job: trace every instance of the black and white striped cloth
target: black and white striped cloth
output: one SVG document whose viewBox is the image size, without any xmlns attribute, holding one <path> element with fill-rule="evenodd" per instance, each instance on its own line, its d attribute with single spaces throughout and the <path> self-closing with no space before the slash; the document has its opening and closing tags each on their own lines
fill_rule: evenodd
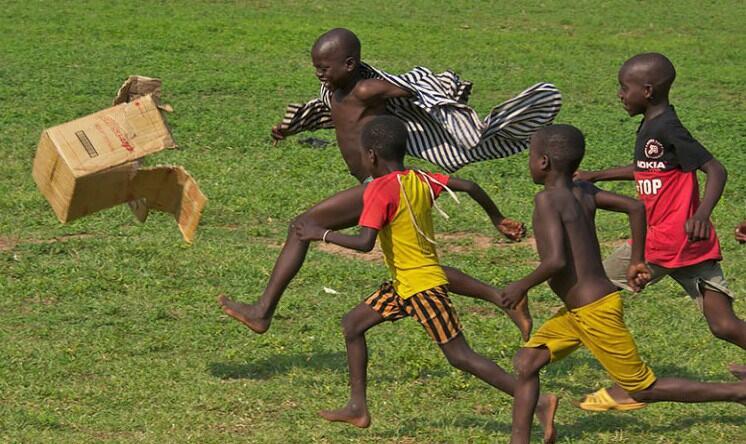
<svg viewBox="0 0 746 444">
<path fill-rule="evenodd" d="M 468 81 L 463 81 L 452 71 L 435 74 L 425 67 L 418 67 L 402 75 L 392 75 L 361 62 L 362 77 L 383 79 L 412 93 L 410 97 L 388 99 L 387 110 L 405 122 L 409 133 L 407 151 L 410 155 L 427 160 L 449 172 L 453 172 L 468 164 L 480 161 L 507 157 L 527 149 L 530 137 L 538 128 L 551 124 L 561 107 L 561 94 L 555 86 L 549 83 L 537 83 L 514 97 L 493 108 L 484 120 L 480 119 L 476 111 L 466 104 L 473 84 Z M 306 131 L 334 128 L 330 110 L 332 93 L 322 84 L 319 98 L 303 104 L 289 104 L 282 124 L 288 135 Z"/>
</svg>

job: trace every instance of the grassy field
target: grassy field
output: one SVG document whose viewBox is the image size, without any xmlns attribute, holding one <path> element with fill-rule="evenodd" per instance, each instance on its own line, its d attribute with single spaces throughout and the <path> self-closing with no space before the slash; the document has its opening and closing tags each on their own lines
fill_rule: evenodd
<svg viewBox="0 0 746 444">
<path fill-rule="evenodd" d="M 422 64 L 436 71 L 450 68 L 475 83 L 472 104 L 482 113 L 537 81 L 552 81 L 564 92 L 564 105 L 557 122 L 572 123 L 585 131 L 589 147 L 584 169 L 630 163 L 637 119 L 627 118 L 616 97 L 618 67 L 629 55 L 654 50 L 668 54 L 680 74 L 671 95 L 681 118 L 693 134 L 718 157 L 730 172 L 728 186 L 713 216 L 724 251 L 723 269 L 737 295 L 736 312 L 746 317 L 746 248 L 733 241 L 733 226 L 746 216 L 746 162 L 740 151 L 746 147 L 746 47 L 743 30 L 746 14 L 743 2 L 561 2 L 409 2 L 405 7 L 373 2 L 138 2 L 2 1 L 0 63 L 0 442 L 37 443 L 147 442 L 248 443 L 470 443 L 507 442 L 512 399 L 451 368 L 414 321 L 383 325 L 369 334 L 371 428 L 363 431 L 322 421 L 315 412 L 341 404 L 347 397 L 347 372 L 339 319 L 388 275 L 380 260 L 311 247 L 307 264 L 288 289 L 269 334 L 256 336 L 221 313 L 214 299 L 221 292 L 250 301 L 262 290 L 293 216 L 324 197 L 354 184 L 334 147 L 318 150 L 299 145 L 295 137 L 273 149 L 268 133 L 288 102 L 310 99 L 318 92 L 309 57 L 310 44 L 325 29 L 344 25 L 360 35 L 365 60 L 394 74 Z M 173 220 L 159 213 L 140 226 L 125 207 L 110 209 L 66 225 L 59 224 L 31 178 L 32 160 L 41 130 L 107 107 L 120 83 L 130 74 L 163 78 L 164 101 L 175 106 L 169 121 L 180 148 L 146 158 L 146 164 L 185 165 L 210 199 L 194 245 L 184 245 Z M 741 406 L 660 404 L 629 414 L 586 414 L 567 401 L 610 382 L 588 352 L 581 351 L 543 373 L 542 387 L 564 396 L 558 416 L 561 443 L 746 443 L 746 410 Z M 680 375 L 712 380 L 731 380 L 725 363 L 746 360 L 744 351 L 715 339 L 698 311 L 674 281 L 668 279 L 638 295 L 627 297 L 627 319 L 644 357 L 660 375 Z M 495 234 L 476 204 L 443 202 L 451 221 L 437 218 L 443 261 L 500 286 L 529 272 L 537 257 L 530 243 L 508 244 Z M 524 155 L 465 167 L 459 175 L 479 182 L 509 215 L 529 222 L 533 193 Z M 508 369 L 520 339 L 506 317 L 490 305 L 454 297 L 471 345 Z M 598 223 L 605 252 L 627 236 L 626 219 L 602 213 Z M 531 307 L 538 325 L 560 304 L 545 285 L 531 292 Z M 610 183 L 605 188 L 633 195 L 632 183 Z M 341 295 L 325 294 L 323 287 L 337 289 Z"/>
</svg>

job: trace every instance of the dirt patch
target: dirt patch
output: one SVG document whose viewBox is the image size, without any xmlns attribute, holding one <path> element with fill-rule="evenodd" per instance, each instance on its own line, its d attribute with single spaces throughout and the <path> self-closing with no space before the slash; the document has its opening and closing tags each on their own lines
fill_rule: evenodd
<svg viewBox="0 0 746 444">
<path fill-rule="evenodd" d="M 375 262 L 379 262 L 383 261 L 383 253 L 377 245 L 371 252 L 366 253 L 362 253 L 329 243 L 318 242 L 318 249 L 326 253 L 355 259 Z"/>
<path fill-rule="evenodd" d="M 490 305 L 483 305 L 478 305 L 461 306 L 458 308 L 459 312 L 463 312 L 478 315 L 482 317 L 495 317 L 499 313 L 503 313 L 498 307 Z M 450 297 L 453 298 L 453 296 Z"/>
<path fill-rule="evenodd" d="M 72 240 L 81 239 L 86 239 L 94 237 L 94 234 L 86 233 L 77 233 L 73 234 L 70 234 L 59 236 L 49 239 L 22 239 L 0 236 L 0 251 L 12 251 L 16 246 L 24 244 L 40 245 L 41 244 L 50 244 Z"/>
<path fill-rule="evenodd" d="M 476 233 L 465 232 L 438 233 L 436 239 L 438 252 L 445 255 L 452 254 L 466 254 L 476 251 L 484 251 L 494 247 L 501 248 L 524 247 L 535 247 L 535 242 L 532 238 L 526 239 L 519 243 L 508 241 Z M 354 259 L 370 261 L 383 261 L 383 253 L 377 245 L 370 253 L 361 253 L 332 244 L 326 243 L 317 243 L 319 250 L 327 253 Z"/>
<path fill-rule="evenodd" d="M 18 242 L 18 239 L 2 236 L 0 236 L 0 251 L 10 251 L 14 249 Z"/>
</svg>

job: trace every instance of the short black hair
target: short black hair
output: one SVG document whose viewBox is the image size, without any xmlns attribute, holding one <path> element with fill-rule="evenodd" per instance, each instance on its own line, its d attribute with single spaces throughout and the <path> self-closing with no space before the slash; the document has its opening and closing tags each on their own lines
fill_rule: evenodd
<svg viewBox="0 0 746 444">
<path fill-rule="evenodd" d="M 539 149 L 541 154 L 546 154 L 549 158 L 552 169 L 571 174 L 575 172 L 579 166 L 584 156 L 585 150 L 585 141 L 582 132 L 574 126 L 565 124 L 555 124 L 541 128 L 535 133 L 533 137 L 538 139 L 538 145 L 534 145 Z"/>
<path fill-rule="evenodd" d="M 351 57 L 359 62 L 361 55 L 361 43 L 357 36 L 351 31 L 345 28 L 334 28 L 321 35 L 313 45 L 313 49 L 324 52 L 333 51 L 344 58 Z"/>
<path fill-rule="evenodd" d="M 406 153 L 407 133 L 405 125 L 401 120 L 393 116 L 387 115 L 381 116 L 377 116 L 364 125 L 361 134 L 361 142 L 363 149 L 370 149 L 383 159 L 391 161 L 402 161 Z"/>
<path fill-rule="evenodd" d="M 676 77 L 676 72 L 673 64 L 667 57 L 659 53 L 642 53 L 634 56 L 624 62 L 621 69 L 633 70 L 640 80 L 653 86 L 655 92 L 657 92 L 666 97 Z"/>
</svg>

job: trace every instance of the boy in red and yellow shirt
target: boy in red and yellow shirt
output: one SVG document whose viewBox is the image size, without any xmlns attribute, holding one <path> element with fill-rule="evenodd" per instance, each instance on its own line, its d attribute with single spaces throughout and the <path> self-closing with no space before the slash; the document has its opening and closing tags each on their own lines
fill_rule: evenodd
<svg viewBox="0 0 746 444">
<path fill-rule="evenodd" d="M 304 240 L 320 240 L 360 251 L 371 251 L 378 237 L 393 281 L 384 283 L 370 296 L 346 315 L 342 322 L 347 349 L 351 383 L 351 397 L 345 408 L 319 412 L 326 420 L 347 422 L 358 427 L 367 427 L 371 422 L 366 400 L 367 370 L 367 349 L 364 332 L 383 321 L 394 321 L 409 316 L 420 322 L 453 366 L 474 375 L 493 386 L 512 395 L 516 379 L 493 362 L 474 352 L 465 341 L 460 322 L 448 295 L 448 280 L 439 263 L 434 240 L 431 209 L 443 189 L 467 192 L 492 218 L 500 211 L 481 188 L 472 182 L 440 174 L 429 174 L 405 168 L 403 164 L 406 142 L 406 127 L 394 116 L 378 116 L 369 121 L 362 130 L 361 140 L 364 151 L 363 162 L 367 163 L 374 179 L 364 192 L 362 213 L 359 221 L 360 233 L 354 237 L 306 223 L 297 224 L 297 235 Z M 544 429 L 545 442 L 555 442 L 553 419 L 557 404 L 557 396 L 547 395 L 540 398 L 536 414 Z"/>
</svg>

